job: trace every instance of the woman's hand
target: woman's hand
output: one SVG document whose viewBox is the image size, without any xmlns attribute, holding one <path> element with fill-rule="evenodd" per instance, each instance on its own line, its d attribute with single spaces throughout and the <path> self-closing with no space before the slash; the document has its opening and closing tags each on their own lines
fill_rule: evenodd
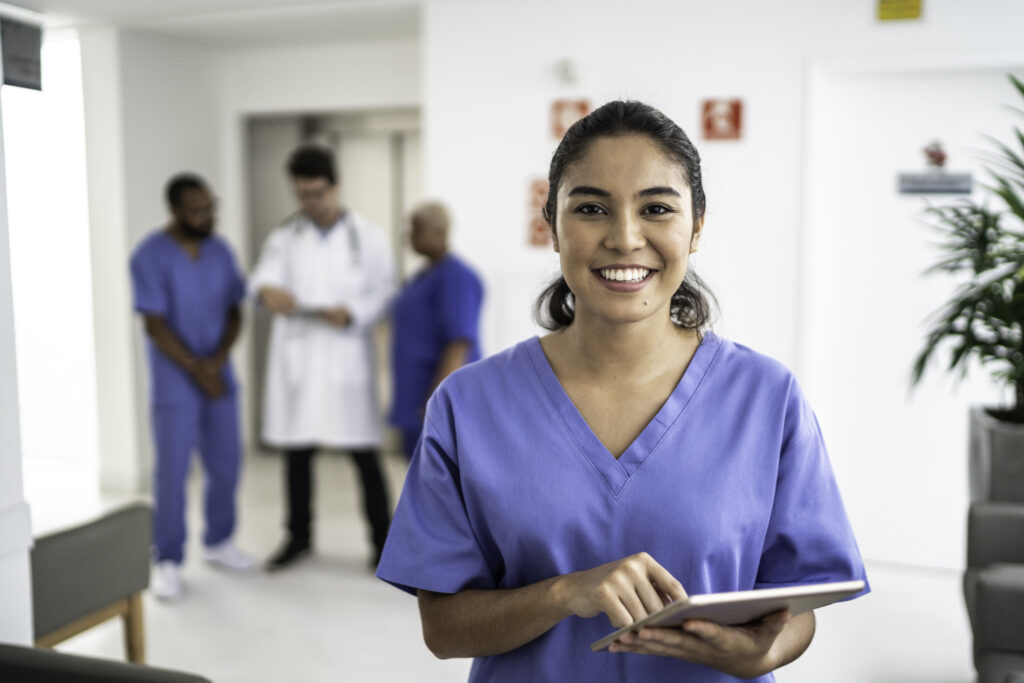
<svg viewBox="0 0 1024 683">
<path fill-rule="evenodd" d="M 604 612 L 615 628 L 621 628 L 660 609 L 668 603 L 686 597 L 685 591 L 680 583 L 648 554 L 643 552 L 587 570 L 564 575 L 558 578 L 555 591 L 566 610 L 579 617 L 588 618 Z"/>
<path fill-rule="evenodd" d="M 610 652 L 629 652 L 678 658 L 711 667 L 728 674 L 742 678 L 752 678 L 774 670 L 792 660 L 779 651 L 790 649 L 774 647 L 788 625 L 796 626 L 798 631 L 813 630 L 813 613 L 803 614 L 792 620 L 787 609 L 769 615 L 757 622 L 740 626 L 724 626 L 703 620 L 688 620 L 679 628 L 648 627 L 637 633 L 627 633 L 609 647 Z"/>
</svg>

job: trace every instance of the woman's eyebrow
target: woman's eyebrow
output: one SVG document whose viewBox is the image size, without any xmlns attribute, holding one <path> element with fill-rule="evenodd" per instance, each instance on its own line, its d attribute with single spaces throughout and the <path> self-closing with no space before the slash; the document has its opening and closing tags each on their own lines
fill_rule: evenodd
<svg viewBox="0 0 1024 683">
<path fill-rule="evenodd" d="M 605 190 L 590 186 L 578 186 L 569 191 L 568 196 L 585 195 L 594 195 L 602 197 L 611 197 L 611 193 Z"/>
<path fill-rule="evenodd" d="M 661 195 L 666 194 L 681 197 L 680 192 L 671 187 L 651 187 L 640 191 L 637 195 L 643 197 L 655 195 Z"/>
</svg>

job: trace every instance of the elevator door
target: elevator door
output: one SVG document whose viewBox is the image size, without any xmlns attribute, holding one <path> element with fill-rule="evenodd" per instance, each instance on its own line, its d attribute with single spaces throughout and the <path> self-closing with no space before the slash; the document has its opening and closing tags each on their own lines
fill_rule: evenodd
<svg viewBox="0 0 1024 683">
<path fill-rule="evenodd" d="M 303 142 L 319 142 L 335 150 L 342 203 L 379 229 L 391 245 L 396 262 L 396 279 L 400 283 L 402 276 L 414 261 L 405 246 L 405 216 L 420 196 L 419 163 L 419 131 L 409 122 L 419 120 L 416 112 L 404 112 L 399 118 L 392 113 L 363 112 L 358 114 L 299 116 L 253 117 L 248 125 L 250 241 L 253 264 L 266 237 L 297 208 L 285 167 L 289 153 Z M 262 397 L 270 317 L 258 312 L 251 317 L 251 365 L 245 386 L 250 387 L 251 425 L 250 444 L 260 444 Z M 374 336 L 377 353 L 376 383 L 381 411 L 384 416 L 390 401 L 389 327 L 386 317 L 375 329 Z M 385 447 L 392 447 L 395 441 L 390 435 Z"/>
</svg>

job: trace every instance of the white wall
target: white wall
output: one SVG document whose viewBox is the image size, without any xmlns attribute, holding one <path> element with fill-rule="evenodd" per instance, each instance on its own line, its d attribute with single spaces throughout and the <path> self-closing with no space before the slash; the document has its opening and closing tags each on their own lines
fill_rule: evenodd
<svg viewBox="0 0 1024 683">
<path fill-rule="evenodd" d="M 18 392 L 18 381 L 15 345 L 10 249 L 7 214 L 6 174 L 4 169 L 3 124 L 0 116 L 0 377 L 5 378 L 0 384 L 0 606 L 0 641 L 31 645 L 33 629 L 31 605 L 31 582 L 29 566 L 29 550 L 32 541 L 28 506 L 23 497 Z"/>
<path fill-rule="evenodd" d="M 108 27 L 92 27 L 80 31 L 83 79 L 83 94 L 93 287 L 93 305 L 97 382 L 98 433 L 101 484 L 105 489 L 135 493 L 143 489 L 143 475 L 138 450 L 141 436 L 137 423 L 137 406 L 134 367 L 124 361 L 132 357 L 131 293 L 124 273 L 129 253 L 126 218 L 122 91 L 120 40 L 118 30 Z"/>
<path fill-rule="evenodd" d="M 930 0 L 921 21 L 877 23 L 874 2 L 787 0 L 769 3 L 638 0 L 629 4 L 572 0 L 558 3 L 445 0 L 424 5 L 425 193 L 451 201 L 460 226 L 455 245 L 484 268 L 489 291 L 485 316 L 487 349 L 493 352 L 535 332 L 528 306 L 556 262 L 550 254 L 526 247 L 527 180 L 545 174 L 555 142 L 547 131 L 550 101 L 563 96 L 587 96 L 596 106 L 611 98 L 641 99 L 659 107 L 691 133 L 703 157 L 709 210 L 700 252 L 693 263 L 717 293 L 722 311 L 717 330 L 793 366 L 805 384 L 831 391 L 813 376 L 823 368 L 809 366 L 801 308 L 802 292 L 821 283 L 805 280 L 806 224 L 804 154 L 809 64 L 825 59 L 946 58 L 1016 49 L 1024 19 L 1024 4 L 1002 0 L 963 3 L 956 0 Z M 949 514 L 950 498 L 934 491 L 924 494 L 914 467 L 887 465 L 906 461 L 907 454 L 895 448 L 875 455 L 872 468 L 857 467 L 859 454 L 838 445 L 833 448 L 844 494 L 855 515 L 853 524 L 876 560 L 906 561 L 938 566 L 962 566 L 964 505 Z M 698 127 L 699 99 L 722 96 L 743 97 L 747 131 L 740 142 L 702 141 Z M 906 480 L 885 490 L 902 498 L 890 512 L 915 508 L 914 519 L 941 519 L 947 526 L 907 552 L 898 552 L 907 528 L 871 511 L 878 478 L 888 475 Z M 946 423 L 931 425 L 945 451 L 928 456 L 943 462 L 965 462 L 965 447 Z M 578 64 L 579 83 L 566 86 L 555 77 L 555 63 L 568 57 Z M 848 411 L 878 400 L 868 388 L 842 401 Z M 939 482 L 945 492 L 966 488 L 964 469 Z M 901 443 L 898 433 L 877 433 L 878 445 Z M 863 429 L 900 430 L 892 421 L 880 427 L 864 419 Z M 901 346 L 916 347 L 923 329 Z M 891 400 L 901 406 L 908 401 L 905 391 Z M 831 363 L 854 363 L 861 359 L 832 358 Z M 864 197 L 865 213 L 871 213 L 873 198 Z M 888 179 L 898 169 L 878 168 Z M 912 357 L 893 364 L 909 368 Z M 952 96 L 945 107 L 958 107 Z"/>
<path fill-rule="evenodd" d="M 132 309 L 128 262 L 131 251 L 140 238 L 166 221 L 167 211 L 163 198 L 164 183 L 176 172 L 190 170 L 206 175 L 216 189 L 221 161 L 218 155 L 216 55 L 203 47 L 138 31 L 106 27 L 90 27 L 81 31 L 93 263 L 101 474 L 104 489 L 132 493 L 147 490 L 152 457 L 148 419 L 147 378 L 140 325 Z"/>
<path fill-rule="evenodd" d="M 11 256 L 19 380 L 20 416 L 26 499 L 33 505 L 35 523 L 40 520 L 38 501 L 44 489 L 51 499 L 57 473 L 69 482 L 95 481 L 98 470 L 98 444 L 90 250 L 79 42 L 75 32 L 47 31 L 42 46 L 42 91 L 11 87 L 2 88 L 4 128 L 13 132 L 5 141 Z M 53 415 L 61 415 L 61 429 L 53 429 Z"/>
</svg>

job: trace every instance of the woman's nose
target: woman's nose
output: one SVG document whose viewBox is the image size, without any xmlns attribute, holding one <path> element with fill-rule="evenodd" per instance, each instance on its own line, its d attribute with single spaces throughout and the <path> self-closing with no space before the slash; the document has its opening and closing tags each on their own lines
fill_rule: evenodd
<svg viewBox="0 0 1024 683">
<path fill-rule="evenodd" d="M 635 218 L 628 216 L 624 216 L 609 222 L 608 229 L 604 241 L 604 247 L 623 253 L 630 253 L 646 245 L 641 226 Z"/>
</svg>

